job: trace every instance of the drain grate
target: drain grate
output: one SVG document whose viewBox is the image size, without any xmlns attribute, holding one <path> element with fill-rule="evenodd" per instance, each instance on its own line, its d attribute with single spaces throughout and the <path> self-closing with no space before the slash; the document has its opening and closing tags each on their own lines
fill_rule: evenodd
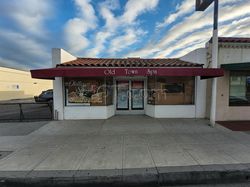
<svg viewBox="0 0 250 187">
<path fill-rule="evenodd" d="M 14 151 L 0 151 L 0 159 L 1 159 L 12 153 Z"/>
</svg>

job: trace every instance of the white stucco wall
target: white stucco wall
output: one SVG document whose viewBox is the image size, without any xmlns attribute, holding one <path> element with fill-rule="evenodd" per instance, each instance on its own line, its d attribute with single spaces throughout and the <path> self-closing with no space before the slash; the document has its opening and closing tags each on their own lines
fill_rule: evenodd
<svg viewBox="0 0 250 187">
<path fill-rule="evenodd" d="M 151 117 L 155 117 L 155 105 L 146 104 L 145 107 L 145 114 Z"/>
<path fill-rule="evenodd" d="M 205 118 L 206 116 L 206 107 L 207 89 L 206 91 L 207 85 L 207 80 L 201 80 L 200 77 L 196 77 L 196 87 L 195 92 L 196 90 L 195 97 L 195 117 L 198 118 Z"/>
<path fill-rule="evenodd" d="M 54 113 L 54 119 L 62 120 L 65 119 L 64 116 L 64 96 L 63 81 L 61 77 L 56 77 L 54 81 L 53 79 L 53 95 Z M 52 67 L 56 67 L 56 65 L 67 61 L 74 60 L 77 58 L 64 50 L 62 49 L 57 48 L 53 48 L 52 51 Z"/>
<path fill-rule="evenodd" d="M 76 59 L 78 58 L 74 56 L 63 49 L 57 48 L 53 48 L 52 51 L 52 67 L 55 67 L 57 63 L 58 64 L 63 63 L 69 61 L 71 61 Z"/>
<path fill-rule="evenodd" d="M 145 114 L 151 117 L 158 118 L 196 118 L 195 113 L 195 105 L 147 105 L 145 112 Z"/>
<path fill-rule="evenodd" d="M 54 81 L 53 79 L 53 96 L 54 112 L 54 119 L 59 120 L 63 120 L 64 118 L 64 99 L 62 78 L 60 77 L 56 77 Z"/>
<path fill-rule="evenodd" d="M 250 62 L 250 49 L 248 48 L 225 48 L 221 47 L 219 48 L 219 52 L 218 61 L 219 65 L 222 64 L 239 63 L 246 62 Z"/>
<path fill-rule="evenodd" d="M 200 64 L 204 64 L 204 67 L 207 67 L 207 49 L 205 48 L 199 48 L 195 50 L 194 50 L 180 58 L 182 60 L 186 61 Z"/>
<path fill-rule="evenodd" d="M 157 118 L 195 118 L 195 105 L 155 105 L 155 113 L 154 117 Z"/>
<path fill-rule="evenodd" d="M 195 92 L 195 109 L 194 114 L 191 115 L 194 116 L 197 118 L 205 118 L 206 116 L 206 102 L 207 96 L 206 92 L 207 84 L 207 79 L 201 80 L 200 77 L 196 77 Z M 191 52 L 180 58 L 182 60 L 194 63 L 204 64 L 204 67 L 207 67 L 208 62 L 207 61 L 207 49 L 205 48 L 200 48 Z"/>
<path fill-rule="evenodd" d="M 65 106 L 64 109 L 64 119 L 106 119 L 114 115 L 114 106 L 112 105 L 108 106 Z"/>
</svg>

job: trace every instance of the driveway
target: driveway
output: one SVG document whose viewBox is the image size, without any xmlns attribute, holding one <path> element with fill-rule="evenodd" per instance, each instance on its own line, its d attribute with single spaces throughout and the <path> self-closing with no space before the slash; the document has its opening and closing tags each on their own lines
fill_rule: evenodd
<svg viewBox="0 0 250 187">
<path fill-rule="evenodd" d="M 116 116 L 106 120 L 83 120 L 51 121 L 27 135 L 21 136 L 0 136 L 0 151 L 14 151 L 0 160 L 0 171 L 9 171 L 22 172 L 22 176 L 35 176 L 37 172 L 48 171 L 65 171 L 68 175 L 72 175 L 76 176 L 81 175 L 84 171 L 88 171 L 88 174 L 94 171 L 113 171 L 117 174 L 124 175 L 127 173 L 148 173 L 152 174 L 161 172 L 162 169 L 171 168 L 171 170 L 180 167 L 192 168 L 193 170 L 200 171 L 206 169 L 227 170 L 234 168 L 243 169 L 250 161 L 250 135 L 240 132 L 234 132 L 219 126 L 214 127 L 210 127 L 207 120 L 203 119 L 156 119 L 145 116 Z"/>
</svg>

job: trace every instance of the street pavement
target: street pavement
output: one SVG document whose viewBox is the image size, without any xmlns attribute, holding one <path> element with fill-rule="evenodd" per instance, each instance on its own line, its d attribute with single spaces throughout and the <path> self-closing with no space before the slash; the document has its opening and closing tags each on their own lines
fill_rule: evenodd
<svg viewBox="0 0 250 187">
<path fill-rule="evenodd" d="M 20 135 L 13 133 L 11 129 L 5 131 L 4 135 L 0 136 L 0 151 L 14 151 L 0 160 L 0 177 L 3 181 L 11 178 L 28 179 L 37 180 L 54 177 L 64 178 L 64 182 L 68 180 L 72 182 L 110 182 L 119 184 L 123 181 L 127 181 L 129 185 L 133 183 L 158 184 L 184 184 L 185 181 L 199 183 L 222 179 L 220 182 L 230 182 L 231 178 L 235 182 L 248 180 L 250 164 L 250 135 L 242 132 L 235 132 L 220 126 L 212 127 L 208 125 L 209 121 L 202 119 L 156 119 L 145 116 L 116 116 L 106 120 L 77 120 L 51 121 L 46 124 L 38 122 L 27 122 L 27 127 L 32 123 L 41 123 L 35 125 L 38 127 Z"/>
</svg>

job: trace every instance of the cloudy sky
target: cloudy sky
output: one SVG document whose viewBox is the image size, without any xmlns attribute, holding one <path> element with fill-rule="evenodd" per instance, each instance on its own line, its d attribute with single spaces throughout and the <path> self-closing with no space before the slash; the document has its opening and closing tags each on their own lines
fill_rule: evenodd
<svg viewBox="0 0 250 187">
<path fill-rule="evenodd" d="M 29 69 L 51 67 L 51 48 L 63 48 L 76 56 L 85 57 L 149 57 L 154 58 L 175 57 L 179 57 L 199 47 L 203 47 L 206 41 L 208 41 L 212 34 L 213 12 L 213 6 L 211 6 L 204 12 L 195 12 L 195 0 L 91 0 L 1 0 L 0 5 L 0 66 L 4 66 L 22 69 Z M 225 36 L 250 37 L 250 0 L 220 0 L 219 27 L 219 36 Z"/>
</svg>

